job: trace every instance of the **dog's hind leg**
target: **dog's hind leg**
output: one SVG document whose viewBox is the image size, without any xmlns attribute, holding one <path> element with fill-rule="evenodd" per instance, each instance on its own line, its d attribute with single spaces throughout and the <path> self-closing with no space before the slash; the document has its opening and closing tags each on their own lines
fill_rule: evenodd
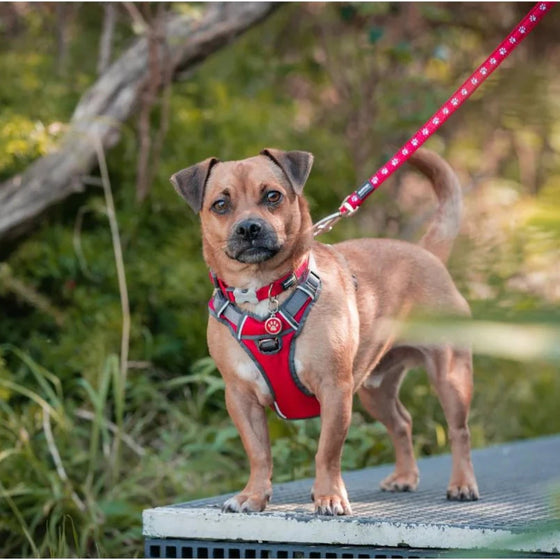
<svg viewBox="0 0 560 560">
<path fill-rule="evenodd" d="M 374 371 L 366 380 L 358 392 L 361 401 L 365 409 L 376 419 L 382 422 L 386 427 L 391 438 L 395 452 L 395 471 L 380 483 L 382 489 L 388 491 L 412 491 L 416 489 L 419 481 L 419 472 L 414 455 L 412 443 L 412 421 L 411 416 L 399 399 L 398 395 L 401 383 L 407 371 L 417 360 L 419 356 L 415 350 L 406 348 L 399 348 L 390 351 L 381 361 Z"/>
<path fill-rule="evenodd" d="M 452 471 L 447 492 L 448 499 L 465 501 L 478 500 L 479 493 L 471 460 L 470 449 L 470 432 L 467 424 L 470 404 L 473 388 L 472 357 L 470 351 L 465 349 L 455 349 L 448 346 L 442 348 L 426 350 L 424 352 L 428 374 L 441 402 L 448 425 L 452 456 Z"/>
</svg>

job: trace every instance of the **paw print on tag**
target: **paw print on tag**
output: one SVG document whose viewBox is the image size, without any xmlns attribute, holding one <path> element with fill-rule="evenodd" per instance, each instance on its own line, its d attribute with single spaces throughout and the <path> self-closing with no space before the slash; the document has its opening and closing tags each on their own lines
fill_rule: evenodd
<svg viewBox="0 0 560 560">
<path fill-rule="evenodd" d="M 274 316 L 270 317 L 265 321 L 264 326 L 267 333 L 273 335 L 277 334 L 281 331 L 282 325 L 281 321 L 278 317 Z"/>
</svg>

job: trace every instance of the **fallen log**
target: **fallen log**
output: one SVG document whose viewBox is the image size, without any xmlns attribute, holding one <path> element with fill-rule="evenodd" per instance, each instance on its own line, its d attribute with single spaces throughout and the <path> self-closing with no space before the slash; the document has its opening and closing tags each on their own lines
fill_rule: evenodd
<svg viewBox="0 0 560 560">
<path fill-rule="evenodd" d="M 74 112 L 67 131 L 56 150 L 32 163 L 25 171 L 0 184 L 0 239 L 13 239 L 29 231 L 35 220 L 50 207 L 73 193 L 83 191 L 86 187 L 82 179 L 97 163 L 96 147 L 102 145 L 106 151 L 120 140 L 122 124 L 131 116 L 138 104 L 142 89 L 149 72 L 147 37 L 142 37 L 133 43 L 82 96 Z M 214 52 L 227 45 L 239 35 L 268 16 L 277 4 L 266 2 L 225 2 L 207 4 L 203 13 L 198 17 L 173 16 L 164 24 L 165 40 L 158 50 L 158 55 L 165 64 L 171 63 L 173 77 L 199 63 Z"/>
</svg>

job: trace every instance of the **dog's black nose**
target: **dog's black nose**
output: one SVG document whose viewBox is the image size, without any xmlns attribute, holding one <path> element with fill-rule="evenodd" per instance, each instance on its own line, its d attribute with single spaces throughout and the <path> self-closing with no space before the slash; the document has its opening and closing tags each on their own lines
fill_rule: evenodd
<svg viewBox="0 0 560 560">
<path fill-rule="evenodd" d="M 235 231 L 237 235 L 249 240 L 256 239 L 262 230 L 262 225 L 260 222 L 253 219 L 247 219 L 237 224 Z"/>
</svg>

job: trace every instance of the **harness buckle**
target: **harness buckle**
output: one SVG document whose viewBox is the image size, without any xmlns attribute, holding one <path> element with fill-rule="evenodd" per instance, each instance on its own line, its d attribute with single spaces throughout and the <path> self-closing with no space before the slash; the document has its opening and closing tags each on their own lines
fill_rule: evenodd
<svg viewBox="0 0 560 560">
<path fill-rule="evenodd" d="M 258 340 L 257 343 L 260 352 L 264 354 L 272 354 L 276 353 L 280 350 L 282 346 L 280 338 L 276 337 L 270 338 L 263 338 Z"/>
<path fill-rule="evenodd" d="M 285 291 L 286 290 L 296 284 L 298 279 L 295 273 L 293 273 L 282 283 L 282 287 Z"/>
</svg>

